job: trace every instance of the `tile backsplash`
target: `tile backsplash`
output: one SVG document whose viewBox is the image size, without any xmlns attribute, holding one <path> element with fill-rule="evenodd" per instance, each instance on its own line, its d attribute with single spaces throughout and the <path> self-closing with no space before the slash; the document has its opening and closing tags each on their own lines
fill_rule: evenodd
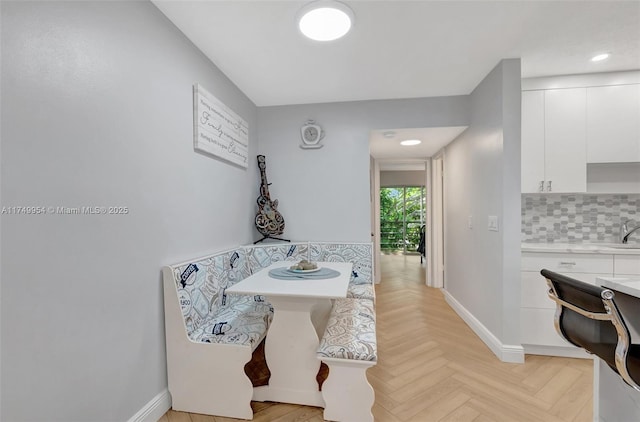
<svg viewBox="0 0 640 422">
<path fill-rule="evenodd" d="M 622 221 L 627 219 L 634 220 L 640 225 L 640 194 L 522 194 L 522 242 L 530 243 L 619 243 L 620 227 Z M 640 243 L 640 229 L 629 237 L 629 243 Z"/>
</svg>

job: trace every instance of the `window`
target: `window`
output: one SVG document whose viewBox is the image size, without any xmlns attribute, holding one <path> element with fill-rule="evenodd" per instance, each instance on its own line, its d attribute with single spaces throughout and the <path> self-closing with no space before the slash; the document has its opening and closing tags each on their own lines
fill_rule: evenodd
<svg viewBox="0 0 640 422">
<path fill-rule="evenodd" d="M 392 188 L 381 188 L 380 192 L 381 248 L 383 252 L 417 253 L 420 236 L 420 230 L 425 220 L 425 187 L 404 186 Z"/>
</svg>

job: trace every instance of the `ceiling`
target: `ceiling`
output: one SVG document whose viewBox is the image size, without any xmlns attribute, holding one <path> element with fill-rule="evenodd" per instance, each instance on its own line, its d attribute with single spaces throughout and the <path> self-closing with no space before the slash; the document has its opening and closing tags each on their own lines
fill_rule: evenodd
<svg viewBox="0 0 640 422">
<path fill-rule="evenodd" d="M 381 1 L 343 0 L 355 12 L 355 25 L 344 39 L 326 43 L 316 42 L 304 38 L 297 29 L 295 19 L 297 11 L 309 1 L 290 1 L 242 0 L 227 1 L 151 0 L 161 11 L 258 106 L 266 106 L 381 99 L 412 98 L 469 94 L 500 60 L 506 58 L 521 58 L 522 77 L 531 77 L 640 69 L 640 1 L 466 1 Z M 381 131 L 372 132 L 371 145 L 372 155 L 377 158 L 428 157 L 455 138 L 464 128 L 430 128 L 397 130 L 399 137 L 408 136 L 424 140 L 420 147 L 404 148 L 382 137 Z M 612 57 L 602 62 L 591 62 L 590 58 L 600 52 L 610 52 Z"/>
<path fill-rule="evenodd" d="M 502 58 L 522 58 L 522 77 L 640 69 L 640 2 L 596 1 L 362 1 L 344 0 L 355 12 L 355 27 L 345 38 L 329 43 L 314 42 L 303 37 L 295 25 L 296 12 L 308 1 L 222 1 L 152 0 L 157 7 L 258 106 L 263 106 L 379 99 L 428 97 L 469 94 Z M 593 55 L 604 51 L 612 53 L 610 60 L 596 63 L 588 61 Z"/>
<path fill-rule="evenodd" d="M 370 133 L 370 152 L 373 157 L 379 160 L 391 160 L 406 163 L 408 159 L 419 157 L 431 157 L 442 148 L 455 138 L 467 128 L 467 126 L 459 126 L 455 127 L 416 128 L 408 129 L 397 129 L 375 130 Z M 417 139 L 423 142 L 415 146 L 400 146 L 400 140 Z"/>
</svg>

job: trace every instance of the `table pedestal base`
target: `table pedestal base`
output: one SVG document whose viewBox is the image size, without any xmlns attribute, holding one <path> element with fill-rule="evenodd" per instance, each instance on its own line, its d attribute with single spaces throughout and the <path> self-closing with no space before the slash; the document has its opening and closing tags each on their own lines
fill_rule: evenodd
<svg viewBox="0 0 640 422">
<path fill-rule="evenodd" d="M 274 401 L 324 407 L 324 402 L 316 380 L 316 376 L 319 370 L 320 362 L 316 357 L 319 340 L 316 330 L 311 318 L 312 311 L 318 306 L 324 306 L 331 301 L 327 299 L 321 300 L 311 298 L 274 296 L 266 298 L 274 306 L 274 317 L 267 336 L 265 346 L 265 355 L 271 374 L 268 388 L 261 391 L 253 398 Z"/>
</svg>

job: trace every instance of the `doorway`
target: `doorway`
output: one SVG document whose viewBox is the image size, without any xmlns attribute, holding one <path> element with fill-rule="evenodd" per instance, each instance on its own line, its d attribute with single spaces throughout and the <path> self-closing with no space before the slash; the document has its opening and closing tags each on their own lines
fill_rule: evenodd
<svg viewBox="0 0 640 422">
<path fill-rule="evenodd" d="M 380 187 L 380 208 L 381 252 L 388 253 L 420 254 L 421 243 L 424 247 L 425 225 L 425 186 L 400 186 L 396 187 Z"/>
<path fill-rule="evenodd" d="M 372 198 L 375 202 L 374 237 L 374 246 L 376 255 L 380 264 L 380 260 L 383 255 L 388 256 L 404 257 L 406 262 L 413 262 L 417 271 L 423 272 L 425 276 L 430 272 L 430 262 L 429 247 L 430 237 L 425 235 L 425 257 L 418 252 L 422 226 L 428 235 L 430 228 L 430 187 L 427 182 L 430 176 L 429 159 L 414 159 L 412 160 L 373 160 L 375 169 L 378 176 L 374 181 L 372 194 Z M 381 282 L 380 265 L 375 266 L 376 282 Z"/>
<path fill-rule="evenodd" d="M 449 126 L 441 127 L 406 128 L 394 129 L 371 129 L 369 140 L 370 152 L 371 220 L 371 236 L 374 247 L 374 270 L 376 283 L 381 281 L 380 263 L 381 251 L 380 202 L 380 191 L 381 187 L 425 186 L 426 215 L 423 220 L 425 228 L 425 252 L 424 261 L 427 265 L 421 265 L 429 286 L 441 287 L 444 268 L 443 227 L 445 218 L 442 211 L 443 198 L 442 177 L 439 178 L 439 192 L 434 191 L 434 183 L 435 171 L 430 157 L 440 157 L 440 169 L 442 169 L 444 147 L 461 134 L 468 126 Z M 384 173 L 395 171 L 398 177 L 413 170 L 420 170 L 419 182 L 399 180 L 390 185 L 384 182 Z M 435 200 L 440 200 L 438 207 L 440 216 L 435 216 L 431 210 Z M 440 252 L 439 257 L 434 257 L 435 242 L 439 242 Z M 440 269 L 435 270 L 434 258 L 440 263 Z M 402 247 L 402 254 L 406 250 L 408 254 L 410 246 Z M 433 277 L 434 271 L 438 271 L 438 277 Z M 432 231 L 432 226 L 439 234 Z M 434 235 L 441 240 L 434 239 Z"/>
</svg>

